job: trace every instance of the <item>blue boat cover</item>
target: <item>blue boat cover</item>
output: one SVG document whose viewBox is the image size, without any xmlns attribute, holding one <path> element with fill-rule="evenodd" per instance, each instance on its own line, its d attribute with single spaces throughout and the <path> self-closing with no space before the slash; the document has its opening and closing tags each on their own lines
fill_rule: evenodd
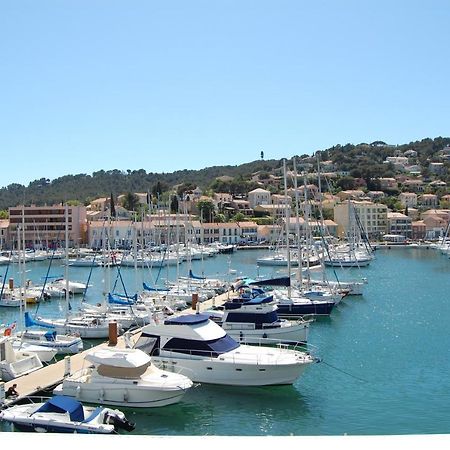
<svg viewBox="0 0 450 450">
<path fill-rule="evenodd" d="M 192 269 L 190 269 L 189 272 L 189 277 L 193 279 L 201 280 L 205 280 L 205 277 L 203 277 L 195 276 L 192 271 Z"/>
<path fill-rule="evenodd" d="M 30 315 L 29 312 L 25 312 L 25 327 L 27 328 L 31 326 L 38 326 L 46 328 L 55 328 L 53 325 L 45 323 L 42 323 L 38 320 L 33 319 Z"/>
<path fill-rule="evenodd" d="M 71 420 L 74 421 L 80 422 L 84 420 L 84 412 L 82 404 L 76 400 L 72 398 L 63 396 L 54 396 L 42 405 L 35 413 L 40 412 L 50 412 L 63 413 L 68 412 Z"/>
<path fill-rule="evenodd" d="M 258 296 L 244 302 L 245 305 L 255 305 L 269 303 L 273 301 L 273 296 L 271 295 L 268 296 L 264 295 L 258 295 Z"/>
<path fill-rule="evenodd" d="M 154 288 L 148 285 L 144 282 L 143 283 L 143 289 L 149 291 L 154 292 L 152 291 L 163 292 L 168 292 L 168 289 L 158 288 Z"/>
<path fill-rule="evenodd" d="M 57 334 L 55 330 L 50 330 L 52 331 L 47 331 L 44 335 L 47 341 L 56 341 L 56 336 Z"/>
<path fill-rule="evenodd" d="M 116 304 L 129 306 L 134 305 L 137 298 L 137 293 L 136 295 L 136 299 L 133 297 L 123 297 L 125 299 L 114 297 L 110 292 L 108 295 L 108 302 L 112 304 Z"/>
<path fill-rule="evenodd" d="M 177 317 L 173 317 L 165 320 L 164 324 L 169 325 L 192 325 L 199 324 L 205 322 L 209 320 L 209 316 L 205 314 L 190 314 L 188 315 L 182 315 Z"/>
</svg>

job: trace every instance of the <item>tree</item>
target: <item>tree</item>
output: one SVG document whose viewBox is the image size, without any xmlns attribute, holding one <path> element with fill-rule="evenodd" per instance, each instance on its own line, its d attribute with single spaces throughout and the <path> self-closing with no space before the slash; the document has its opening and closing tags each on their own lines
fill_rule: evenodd
<svg viewBox="0 0 450 450">
<path fill-rule="evenodd" d="M 203 222 L 212 222 L 215 210 L 215 207 L 212 201 L 206 200 L 200 200 L 197 204 L 197 208 L 199 212 L 200 220 Z"/>
<path fill-rule="evenodd" d="M 133 193 L 129 192 L 127 192 L 123 200 L 123 207 L 129 211 L 137 211 L 139 208 L 139 200 L 137 196 Z"/>
<path fill-rule="evenodd" d="M 354 189 L 355 184 L 355 180 L 353 177 L 349 176 L 343 176 L 345 177 L 341 177 L 335 184 L 343 190 L 350 190 Z"/>
<path fill-rule="evenodd" d="M 179 208 L 179 203 L 178 196 L 176 195 L 172 195 L 171 200 L 170 207 L 170 211 L 173 213 L 177 213 Z"/>
<path fill-rule="evenodd" d="M 233 216 L 232 219 L 233 222 L 239 222 L 244 221 L 246 217 L 243 213 L 239 212 Z"/>
<path fill-rule="evenodd" d="M 111 217 L 115 218 L 116 216 L 116 211 L 115 207 L 114 198 L 112 193 L 111 191 L 110 200 L 110 213 Z"/>
</svg>

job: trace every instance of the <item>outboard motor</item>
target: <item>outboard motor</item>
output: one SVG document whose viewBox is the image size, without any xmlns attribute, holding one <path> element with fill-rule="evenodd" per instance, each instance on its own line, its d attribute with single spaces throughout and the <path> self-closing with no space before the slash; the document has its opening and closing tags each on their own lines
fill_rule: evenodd
<svg viewBox="0 0 450 450">
<path fill-rule="evenodd" d="M 121 429 L 122 429 L 129 432 L 134 430 L 135 428 L 135 423 L 131 422 L 124 416 L 120 416 L 116 414 L 110 413 L 106 413 L 104 419 L 104 423 L 107 424 L 113 425 L 116 432 Z"/>
</svg>

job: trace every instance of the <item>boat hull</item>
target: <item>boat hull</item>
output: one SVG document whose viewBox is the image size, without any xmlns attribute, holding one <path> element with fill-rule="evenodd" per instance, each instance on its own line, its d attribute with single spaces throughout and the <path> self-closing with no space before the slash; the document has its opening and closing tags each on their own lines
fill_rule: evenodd
<svg viewBox="0 0 450 450">
<path fill-rule="evenodd" d="M 82 402 L 106 405 L 139 408 L 145 408 L 160 407 L 178 403 L 186 393 L 186 390 L 180 389 L 143 389 L 142 387 L 136 388 L 131 382 L 128 386 L 100 385 L 93 386 L 83 382 L 76 382 L 66 379 L 63 383 L 55 388 L 54 394 L 62 395 L 72 397 Z"/>
<path fill-rule="evenodd" d="M 308 364 L 294 363 L 282 364 L 264 363 L 256 364 L 243 361 L 239 362 L 238 358 L 233 361 L 223 358 L 198 359 L 194 357 L 190 358 L 176 358 L 168 356 L 153 356 L 152 361 L 161 369 L 179 373 L 187 376 L 195 382 L 210 384 L 242 386 L 256 386 L 289 385 L 294 383 L 301 375 Z"/>
</svg>

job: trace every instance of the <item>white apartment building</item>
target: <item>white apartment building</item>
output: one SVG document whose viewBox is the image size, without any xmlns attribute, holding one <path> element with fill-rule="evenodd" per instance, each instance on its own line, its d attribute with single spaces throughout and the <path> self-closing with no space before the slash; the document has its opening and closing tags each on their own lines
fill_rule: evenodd
<svg viewBox="0 0 450 450">
<path fill-rule="evenodd" d="M 380 239 L 387 231 L 387 206 L 383 204 L 379 204 L 368 201 L 349 201 L 344 203 L 338 204 L 334 208 L 334 220 L 338 225 L 338 236 L 342 238 L 347 237 L 352 230 L 360 228 L 356 225 L 359 223 L 369 239 Z"/>
<path fill-rule="evenodd" d="M 108 241 L 111 248 L 129 249 L 133 248 L 135 241 L 139 248 L 147 248 L 153 245 L 168 244 L 185 241 L 186 229 L 190 227 L 190 223 L 180 219 L 176 220 L 173 216 L 162 219 L 162 218 L 155 217 L 136 222 L 125 220 L 108 222 L 104 221 L 93 221 L 89 222 L 87 231 L 88 241 L 88 247 L 96 249 L 101 249 Z"/>
</svg>

